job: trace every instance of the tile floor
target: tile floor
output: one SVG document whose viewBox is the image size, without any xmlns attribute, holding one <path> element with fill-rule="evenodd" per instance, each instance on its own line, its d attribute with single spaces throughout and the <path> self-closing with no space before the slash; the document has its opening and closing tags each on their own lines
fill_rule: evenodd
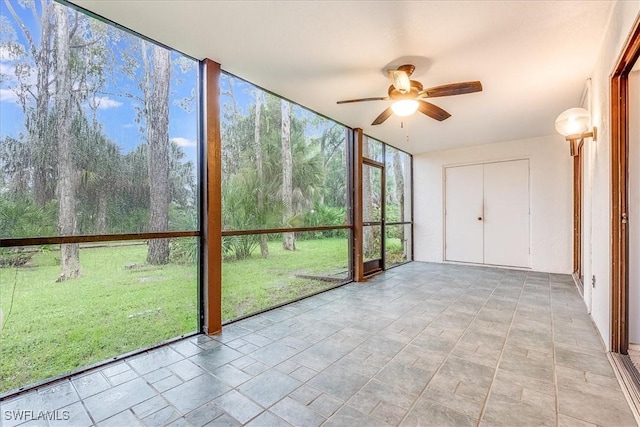
<svg viewBox="0 0 640 427">
<path fill-rule="evenodd" d="M 570 276 L 487 268 L 414 262 L 391 270 L 363 284 L 351 284 L 230 325 L 217 337 L 198 336 L 1 403 L 2 426 L 19 424 L 10 415 L 16 410 L 47 411 L 59 420 L 31 422 L 27 425 L 170 426 L 398 426 L 448 425 L 465 426 L 592 426 L 629 426 L 636 425 L 595 330 Z"/>
</svg>

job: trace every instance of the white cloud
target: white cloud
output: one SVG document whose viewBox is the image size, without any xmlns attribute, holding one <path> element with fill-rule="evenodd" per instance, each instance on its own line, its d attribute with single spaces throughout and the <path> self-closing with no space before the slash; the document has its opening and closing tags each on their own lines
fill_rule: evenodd
<svg viewBox="0 0 640 427">
<path fill-rule="evenodd" d="M 195 147 L 197 144 L 195 140 L 193 140 L 181 137 L 174 137 L 176 138 L 171 138 L 170 140 L 178 145 L 178 146 L 183 147 Z"/>
<path fill-rule="evenodd" d="M 104 96 L 102 97 L 94 97 L 91 104 L 98 109 L 103 110 L 120 107 L 124 103 L 108 98 L 110 97 Z"/>
<path fill-rule="evenodd" d="M 37 76 L 34 68 L 21 68 L 20 77 L 16 76 L 17 66 L 8 62 L 0 62 L 0 73 L 3 82 L 17 83 L 22 82 L 22 84 L 33 87 L 36 84 Z"/>
<path fill-rule="evenodd" d="M 136 125 L 132 123 L 127 124 L 123 125 L 123 128 L 134 128 Z"/>
<path fill-rule="evenodd" d="M 2 74 L 8 76 L 15 77 L 15 66 L 0 62 L 0 74 Z"/>
<path fill-rule="evenodd" d="M 0 89 L 0 102 L 7 102 L 18 103 L 18 97 L 15 91 L 11 89 Z"/>
</svg>

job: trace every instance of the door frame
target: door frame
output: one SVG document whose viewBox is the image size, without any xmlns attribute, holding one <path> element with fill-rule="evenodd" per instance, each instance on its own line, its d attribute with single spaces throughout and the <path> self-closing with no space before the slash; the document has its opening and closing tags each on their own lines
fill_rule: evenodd
<svg viewBox="0 0 640 427">
<path fill-rule="evenodd" d="M 633 67 L 640 57 L 640 18 L 638 18 L 621 54 L 611 78 L 611 217 L 611 314 L 611 351 L 616 353 L 627 354 L 629 342 L 628 318 L 629 304 L 628 300 L 629 280 L 627 265 L 629 261 L 628 232 L 628 174 L 629 132 L 628 77 Z"/>
<path fill-rule="evenodd" d="M 363 229 L 362 236 L 364 239 L 364 227 L 380 227 L 380 258 L 364 261 L 364 248 L 363 251 L 363 260 L 362 275 L 366 277 L 385 270 L 386 246 L 385 238 L 386 232 L 385 226 L 386 210 L 386 171 L 384 163 L 380 163 L 367 158 L 363 158 L 361 168 L 368 167 L 379 170 L 381 175 L 380 180 L 380 213 L 381 217 L 379 221 L 365 221 L 363 218 L 362 225 Z M 362 200 L 363 207 L 366 201 Z M 384 146 L 383 148 L 383 156 L 384 154 Z"/>
<path fill-rule="evenodd" d="M 584 179 L 583 162 L 583 151 L 584 143 L 578 145 L 577 153 L 573 158 L 573 192 L 574 196 L 573 205 L 573 223 L 574 227 L 573 240 L 573 273 L 578 280 L 583 284 L 583 244 L 582 239 L 583 235 L 582 231 L 583 223 L 583 183 Z"/>
</svg>

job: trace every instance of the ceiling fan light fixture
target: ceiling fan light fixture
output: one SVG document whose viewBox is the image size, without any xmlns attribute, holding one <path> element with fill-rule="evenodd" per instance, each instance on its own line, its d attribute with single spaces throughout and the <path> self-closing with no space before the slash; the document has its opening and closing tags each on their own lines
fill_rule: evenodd
<svg viewBox="0 0 640 427">
<path fill-rule="evenodd" d="M 392 111 L 398 116 L 404 117 L 409 116 L 413 114 L 417 111 L 419 104 L 418 100 L 410 99 L 399 100 L 394 102 L 391 106 Z"/>
</svg>

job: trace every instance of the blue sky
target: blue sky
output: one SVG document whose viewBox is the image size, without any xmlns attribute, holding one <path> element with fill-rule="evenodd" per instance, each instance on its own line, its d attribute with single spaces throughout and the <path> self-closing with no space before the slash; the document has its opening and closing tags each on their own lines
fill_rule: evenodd
<svg viewBox="0 0 640 427">
<path fill-rule="evenodd" d="M 138 114 L 136 108 L 142 104 L 133 97 L 142 97 L 138 85 L 142 77 L 140 67 L 136 72 L 136 79 L 132 79 L 124 73 L 126 55 L 141 55 L 137 39 L 133 40 L 129 35 L 111 43 L 105 83 L 99 93 L 89 101 L 97 106 L 96 115 L 104 133 L 108 138 L 119 146 L 122 153 L 128 153 L 144 141 L 145 133 L 144 124 L 137 121 Z M 198 61 L 187 59 L 176 52 L 172 52 L 173 67 L 171 71 L 169 137 L 181 146 L 186 156 L 187 161 L 197 162 L 198 112 L 198 100 L 194 96 L 198 91 Z M 21 133 L 25 133 L 24 120 L 21 106 L 17 103 L 15 69 L 24 59 L 14 57 L 6 47 L 6 31 L 0 42 L 0 137 L 11 136 L 18 138 Z M 247 114 L 250 106 L 254 101 L 253 92 L 257 87 L 240 79 L 235 79 L 234 96 L 242 113 Z M 22 8 L 14 1 L 15 10 L 31 33 L 36 44 L 40 44 L 40 27 L 30 10 Z M 4 6 L 0 11 L 0 17 L 4 25 L 12 28 L 15 37 L 14 41 L 26 47 L 26 38 L 9 12 Z M 326 123 L 316 126 L 308 125 L 304 132 L 307 137 L 318 137 Z M 316 114 L 294 104 L 292 111 L 297 117 L 316 115 Z M 192 97 L 188 111 L 178 105 L 180 100 Z M 234 77 L 225 76 L 221 84 L 223 91 L 228 87 L 228 79 Z M 180 58 L 190 64 L 186 70 L 180 66 Z M 229 97 L 223 95 L 221 101 L 223 105 L 231 101 Z M 90 113 L 89 109 L 85 102 L 85 112 Z M 33 66 L 33 59 L 26 61 Z M 125 36 L 122 30 L 114 30 Z M 41 13 L 38 2 L 37 11 Z"/>
<path fill-rule="evenodd" d="M 106 136 L 120 147 L 122 153 L 127 153 L 144 141 L 145 133 L 140 131 L 141 123 L 136 122 L 137 113 L 135 108 L 141 103 L 125 94 L 141 97 L 137 81 L 132 80 L 122 72 L 124 54 L 139 54 L 139 46 L 130 46 L 130 38 L 122 38 L 112 44 L 112 50 L 107 54 L 112 55 L 111 62 L 114 66 L 108 70 L 105 85 L 97 95 L 91 100 L 97 108 L 96 116 Z M 197 93 L 198 81 L 198 61 L 192 60 L 192 66 L 184 72 L 176 61 L 183 56 L 173 51 L 171 58 L 174 65 L 171 71 L 169 137 L 181 146 L 189 161 L 197 162 L 197 138 L 198 134 L 197 99 L 192 99 L 189 111 L 186 111 L 177 104 L 180 99 L 191 97 Z M 0 137 L 11 136 L 16 137 L 25 132 L 23 113 L 14 90 L 17 82 L 15 75 L 16 66 L 25 60 L 13 56 L 6 45 L 7 40 L 6 31 L 0 43 Z M 30 10 L 22 8 L 17 2 L 13 2 L 14 9 L 31 33 L 35 43 L 40 44 L 40 27 Z M 14 41 L 26 47 L 26 39 L 6 7 L 1 7 L 0 13 L 3 25 L 9 24 L 15 35 Z M 91 110 L 85 105 L 86 112 Z M 39 3 L 36 11 L 40 12 Z M 136 74 L 140 77 L 140 69 Z"/>
</svg>

